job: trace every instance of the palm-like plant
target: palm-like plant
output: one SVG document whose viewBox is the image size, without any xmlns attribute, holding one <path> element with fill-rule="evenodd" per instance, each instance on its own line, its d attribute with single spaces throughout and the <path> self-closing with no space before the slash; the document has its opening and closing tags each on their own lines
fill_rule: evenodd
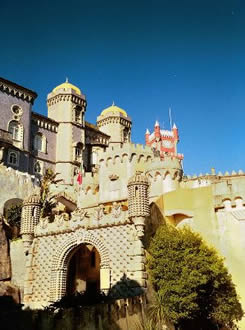
<svg viewBox="0 0 245 330">
<path fill-rule="evenodd" d="M 50 195 L 50 185 L 52 184 L 56 184 L 62 181 L 62 179 L 58 179 L 56 178 L 59 173 L 54 173 L 52 169 L 47 169 L 41 181 L 40 187 L 41 207 L 41 217 L 45 217 L 49 215 L 54 207 L 56 206 L 56 201 L 54 200 L 55 196 Z"/>
</svg>

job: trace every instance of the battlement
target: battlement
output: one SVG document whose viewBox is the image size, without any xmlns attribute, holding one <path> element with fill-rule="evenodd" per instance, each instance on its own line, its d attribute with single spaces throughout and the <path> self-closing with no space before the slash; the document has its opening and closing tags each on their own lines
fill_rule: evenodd
<svg viewBox="0 0 245 330">
<path fill-rule="evenodd" d="M 0 165 L 0 176 L 6 176 L 11 177 L 12 180 L 17 180 L 19 184 L 28 183 L 32 184 L 36 187 L 39 183 L 38 179 L 33 175 L 31 175 L 26 172 L 21 172 L 10 167 L 7 167 L 1 164 Z"/>
<path fill-rule="evenodd" d="M 195 180 L 199 178 L 200 179 L 217 179 L 222 180 L 222 178 L 226 179 L 230 177 L 231 178 L 236 177 L 245 176 L 245 171 L 244 173 L 241 169 L 237 172 L 233 170 L 231 173 L 227 171 L 224 173 L 223 174 L 220 170 L 217 174 L 215 172 L 211 171 L 211 173 L 202 174 L 201 172 L 199 175 L 197 175 L 195 174 L 191 176 L 192 175 L 185 175 L 183 178 L 184 181 Z"/>
<path fill-rule="evenodd" d="M 113 146 L 111 145 L 104 151 L 99 152 L 98 157 L 98 164 L 104 164 L 107 166 L 112 165 L 118 163 L 132 162 L 133 161 L 146 163 L 144 162 L 150 162 L 156 157 L 160 159 L 158 155 L 154 154 L 154 153 L 150 147 L 139 144 L 134 144 L 128 143 L 121 146 Z"/>
</svg>

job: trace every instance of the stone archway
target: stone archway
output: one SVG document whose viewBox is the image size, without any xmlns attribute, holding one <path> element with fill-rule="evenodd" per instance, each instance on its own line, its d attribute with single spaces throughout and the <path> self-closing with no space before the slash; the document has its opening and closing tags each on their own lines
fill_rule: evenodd
<svg viewBox="0 0 245 330">
<path fill-rule="evenodd" d="M 67 238 L 58 248 L 56 252 L 53 257 L 51 273 L 50 296 L 50 301 L 56 301 L 62 298 L 66 293 L 67 283 L 67 275 L 68 267 L 71 255 L 73 251 L 77 249 L 80 245 L 84 244 L 88 244 L 94 246 L 98 252 L 100 256 L 100 290 L 108 291 L 110 287 L 110 264 L 109 253 L 107 249 L 101 240 L 96 237 L 92 232 L 84 230 L 79 230 L 74 233 Z"/>
<path fill-rule="evenodd" d="M 83 293 L 85 292 L 91 296 L 95 294 L 100 291 L 100 256 L 97 250 L 93 245 L 89 244 L 82 244 L 75 248 L 70 254 L 68 265 L 67 273 L 66 294 L 71 295 L 78 293 Z"/>
</svg>

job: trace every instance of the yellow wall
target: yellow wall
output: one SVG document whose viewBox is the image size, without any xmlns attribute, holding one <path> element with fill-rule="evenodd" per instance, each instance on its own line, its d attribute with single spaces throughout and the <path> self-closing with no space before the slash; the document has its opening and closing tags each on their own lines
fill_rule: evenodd
<svg viewBox="0 0 245 330">
<path fill-rule="evenodd" d="M 191 189 L 187 189 L 181 188 L 163 195 L 155 202 L 163 212 L 168 221 L 176 225 L 181 226 L 180 220 L 187 219 L 182 223 L 187 222 L 194 231 L 199 232 L 209 245 L 214 246 L 219 253 L 225 258 L 225 263 L 232 276 L 233 280 L 237 287 L 237 291 L 241 298 L 243 309 L 245 309 L 245 258 L 243 257 L 245 249 L 245 221 L 239 221 L 234 218 L 231 213 L 223 209 L 215 213 L 214 206 L 214 200 L 212 186 Z M 245 317 L 240 324 L 240 329 L 245 329 Z"/>
</svg>

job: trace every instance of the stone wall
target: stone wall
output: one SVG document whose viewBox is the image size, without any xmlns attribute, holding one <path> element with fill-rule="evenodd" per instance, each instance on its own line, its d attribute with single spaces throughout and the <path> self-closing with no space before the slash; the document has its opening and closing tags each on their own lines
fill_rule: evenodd
<svg viewBox="0 0 245 330">
<path fill-rule="evenodd" d="M 125 283 L 131 283 L 130 286 L 136 287 L 135 292 L 141 292 L 140 286 L 145 287 L 145 279 L 144 250 L 141 241 L 139 240 L 135 226 L 122 219 L 119 218 L 118 223 L 108 223 L 108 220 L 102 221 L 94 218 L 91 223 L 91 227 L 81 217 L 66 221 L 64 219 L 57 217 L 54 223 L 47 223 L 45 219 L 42 220 L 35 230 L 35 236 L 32 247 L 26 260 L 27 275 L 25 285 L 25 304 L 35 308 L 39 308 L 61 298 L 66 292 L 67 271 L 71 254 L 82 244 L 89 244 L 94 246 L 99 253 L 101 259 L 100 268 L 101 272 L 100 275 L 101 289 L 111 290 L 117 296 L 130 294 L 125 289 Z"/>
<path fill-rule="evenodd" d="M 16 239 L 18 240 L 11 241 L 10 244 L 10 248 L 11 268 L 11 274 L 12 272 L 11 278 L 11 282 L 20 289 L 21 298 L 23 298 L 24 287 L 25 269 L 25 257 L 24 252 L 23 243 L 21 239 Z"/>
<path fill-rule="evenodd" d="M 4 205 L 8 200 L 17 198 L 22 200 L 33 193 L 34 190 L 37 186 L 34 177 L 31 177 L 29 174 L 16 171 L 11 168 L 8 168 L 0 164 L 0 185 L 1 189 L 0 198 L 0 212 L 3 212 Z"/>
</svg>

